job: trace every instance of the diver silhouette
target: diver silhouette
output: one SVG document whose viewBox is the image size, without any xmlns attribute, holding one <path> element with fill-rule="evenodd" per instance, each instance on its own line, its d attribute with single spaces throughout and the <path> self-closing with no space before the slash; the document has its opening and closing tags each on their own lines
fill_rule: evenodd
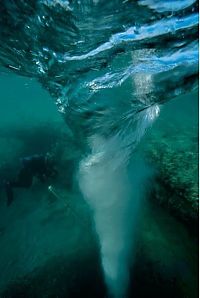
<svg viewBox="0 0 200 298">
<path fill-rule="evenodd" d="M 7 198 L 7 206 L 9 206 L 13 201 L 14 197 L 13 192 L 13 188 L 29 188 L 31 187 L 33 182 L 33 178 L 36 177 L 43 183 L 50 178 L 55 178 L 55 177 L 58 173 L 55 167 L 55 161 L 52 155 L 48 153 L 44 155 L 34 155 L 25 157 L 20 159 L 21 165 L 21 167 L 18 173 L 16 178 L 12 180 L 6 180 L 5 182 L 5 186 Z"/>
</svg>

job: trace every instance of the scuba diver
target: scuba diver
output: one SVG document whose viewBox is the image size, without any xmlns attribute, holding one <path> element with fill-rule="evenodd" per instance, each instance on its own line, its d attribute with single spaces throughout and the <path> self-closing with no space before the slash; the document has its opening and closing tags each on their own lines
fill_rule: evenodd
<svg viewBox="0 0 200 298">
<path fill-rule="evenodd" d="M 48 153 L 44 155 L 34 155 L 26 157 L 20 159 L 21 163 L 21 168 L 18 173 L 16 179 L 10 180 L 6 180 L 4 184 L 5 186 L 7 198 L 7 206 L 9 206 L 13 201 L 14 197 L 13 192 L 13 188 L 29 188 L 32 186 L 33 178 L 36 177 L 43 183 L 46 182 L 47 179 L 51 178 L 55 178 L 56 177 L 58 173 L 56 169 L 55 168 L 55 161 L 52 155 Z"/>
</svg>

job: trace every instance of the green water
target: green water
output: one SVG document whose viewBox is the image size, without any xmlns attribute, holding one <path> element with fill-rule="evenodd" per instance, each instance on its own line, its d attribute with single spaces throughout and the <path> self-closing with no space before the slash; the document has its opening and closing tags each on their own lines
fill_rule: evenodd
<svg viewBox="0 0 200 298">
<path fill-rule="evenodd" d="M 61 147 L 59 159 L 59 178 L 53 184 L 55 194 L 48 192 L 48 184 L 42 185 L 36 180 L 30 189 L 15 189 L 15 200 L 11 206 L 7 208 L 5 194 L 3 188 L 0 192 L 0 245 L 1 249 L 0 260 L 0 289 L 2 293 L 0 297 L 62 297 L 105 297 L 105 286 L 100 263 L 99 242 L 94 227 L 91 210 L 83 198 L 78 188 L 75 173 L 76 165 L 73 146 L 69 138 L 65 134 L 67 129 L 61 114 L 58 113 L 55 105 L 46 91 L 42 89 L 36 81 L 9 74 L 1 74 L 0 86 L 1 90 L 0 131 L 0 173 L 1 179 L 15 175 L 19 158 L 30 154 L 46 152 L 57 146 Z M 136 256 L 134 262 L 130 262 L 132 276 L 130 290 L 131 297 L 147 297 L 151 294 L 155 297 L 187 297 L 196 298 L 198 285 L 198 249 L 196 235 L 189 229 L 185 223 L 171 213 L 170 209 L 160 207 L 154 200 L 150 201 L 146 198 L 141 209 L 140 220 L 137 227 Z M 163 107 L 160 117 L 145 137 L 140 145 L 143 150 L 156 139 L 163 143 L 163 139 L 170 140 L 172 149 L 176 153 L 186 150 L 197 134 L 197 94 L 193 93 L 170 102 Z M 189 179 L 196 179 L 192 175 Z"/>
</svg>

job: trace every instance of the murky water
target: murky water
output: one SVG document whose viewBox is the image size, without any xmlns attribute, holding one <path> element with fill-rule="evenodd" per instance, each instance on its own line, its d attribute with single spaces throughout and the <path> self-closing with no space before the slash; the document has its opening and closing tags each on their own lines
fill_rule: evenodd
<svg viewBox="0 0 200 298">
<path fill-rule="evenodd" d="M 198 216 L 197 188 L 198 116 L 197 76 L 198 70 L 198 47 L 196 37 L 198 21 L 197 5 L 195 1 L 144 1 L 112 1 L 108 3 L 104 1 L 20 1 L 15 3 L 11 0 L 2 2 L 0 28 L 2 40 L 0 47 L 1 72 L 0 147 L 0 174 L 1 182 L 16 176 L 20 158 L 29 155 L 50 152 L 55 153 L 59 175 L 56 180 L 51 180 L 44 184 L 35 179 L 31 189 L 14 189 L 14 201 L 10 207 L 6 206 L 5 190 L 2 182 L 0 193 L 0 264 L 1 268 L 0 287 L 2 297 L 147 297 L 197 297 L 198 278 L 197 265 L 198 253 L 196 228 Z"/>
</svg>

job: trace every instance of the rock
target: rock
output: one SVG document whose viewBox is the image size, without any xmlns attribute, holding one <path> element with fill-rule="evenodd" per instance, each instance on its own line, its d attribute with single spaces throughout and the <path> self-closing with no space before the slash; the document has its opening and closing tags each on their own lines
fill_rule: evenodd
<svg viewBox="0 0 200 298">
<path fill-rule="evenodd" d="M 159 204 L 165 206 L 180 218 L 188 223 L 193 222 L 197 223 L 198 219 L 198 141 L 196 137 L 194 137 L 194 130 L 180 135 L 171 133 L 165 136 L 157 135 L 152 135 L 149 144 L 146 149 L 146 155 L 148 162 L 150 162 L 154 165 L 156 169 L 155 186 L 153 187 L 152 196 Z"/>
</svg>

